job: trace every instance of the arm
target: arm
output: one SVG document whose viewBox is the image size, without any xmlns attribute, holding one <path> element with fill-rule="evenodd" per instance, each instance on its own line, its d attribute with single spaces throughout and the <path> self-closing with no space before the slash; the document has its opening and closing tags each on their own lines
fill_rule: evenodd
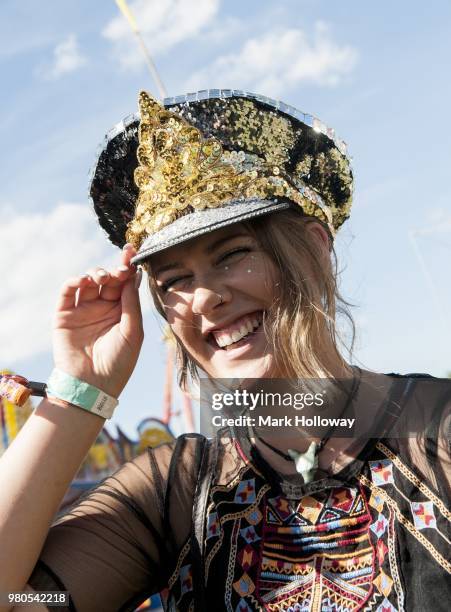
<svg viewBox="0 0 451 612">
<path fill-rule="evenodd" d="M 174 444 L 163 445 L 155 449 L 148 449 L 132 461 L 125 464 L 115 473 L 85 495 L 63 515 L 54 522 L 48 533 L 37 564 L 28 580 L 28 584 L 37 591 L 68 591 L 74 608 L 77 612 L 98 612 L 102 610 L 131 610 L 153 593 L 157 592 L 166 584 L 167 573 L 174 564 L 175 551 L 169 547 L 170 536 L 163 527 L 163 501 Z M 185 534 L 189 523 L 189 507 L 183 514 Z M 57 612 L 60 608 L 49 608 Z"/>
<path fill-rule="evenodd" d="M 143 600 L 165 588 L 190 535 L 192 510 L 197 483 L 203 442 L 199 435 L 185 435 L 173 442 L 163 444 L 154 449 L 148 448 L 139 456 L 123 465 L 119 470 L 85 495 L 63 515 L 54 522 L 48 533 L 37 564 L 28 580 L 28 586 L 37 591 L 68 591 L 72 610 L 79 612 L 98 612 L 102 610 L 134 610 Z M 49 610 L 68 612 L 68 608 L 53 607 Z"/>
<path fill-rule="evenodd" d="M 56 400 L 47 399 L 42 401 L 0 460 L 0 593 L 23 589 L 37 560 L 54 515 L 70 483 L 104 423 L 103 419 L 76 407 L 63 405 Z M 134 369 L 143 339 L 142 321 L 134 271 L 129 265 L 134 249 L 123 251 L 121 266 L 115 271 L 102 276 L 96 269 L 88 276 L 71 279 L 64 284 L 57 304 L 53 333 L 54 364 L 62 370 L 101 389 L 114 397 L 118 397 Z"/>
<path fill-rule="evenodd" d="M 53 518 L 70 483 L 103 425 L 103 419 L 74 407 L 65 408 L 45 399 L 30 417 L 17 437 L 1 459 L 0 464 L 0 593 L 22 589 L 34 566 Z"/>
</svg>

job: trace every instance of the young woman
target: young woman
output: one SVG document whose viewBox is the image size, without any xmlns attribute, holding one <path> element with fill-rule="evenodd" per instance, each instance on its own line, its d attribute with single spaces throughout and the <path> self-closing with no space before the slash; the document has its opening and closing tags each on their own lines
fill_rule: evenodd
<svg viewBox="0 0 451 612">
<path fill-rule="evenodd" d="M 444 610 L 449 608 L 449 445 L 445 434 L 449 421 L 451 383 L 423 375 L 378 374 L 348 364 L 340 352 L 336 315 L 346 306 L 339 296 L 332 238 L 349 213 L 353 177 L 343 143 L 320 122 L 278 102 L 243 92 L 211 90 L 166 101 L 165 108 L 144 93 L 140 95 L 140 121 L 134 116 L 111 133 L 97 163 L 91 191 L 98 219 L 114 243 L 123 248 L 119 268 L 109 271 L 97 268 L 64 284 L 56 311 L 53 340 L 55 367 L 44 399 L 0 461 L 0 591 L 69 591 L 71 609 L 81 612 L 131 610 L 151 594 L 161 592 L 165 609 L 251 611 Z M 315 429 L 292 423 L 273 432 L 232 419 L 240 412 L 238 401 L 227 411 L 233 418 L 211 439 L 192 433 L 143 454 L 100 484 L 64 516 L 50 524 L 66 489 L 132 373 L 144 338 L 137 288 L 141 277 L 134 263 L 145 267 L 155 304 L 177 342 L 180 385 L 185 388 L 225 379 L 241 381 L 239 391 L 255 389 L 258 382 L 287 381 L 303 381 L 329 392 L 327 415 L 335 425 Z M 341 422 L 355 420 L 354 435 L 345 434 Z M 301 412 L 313 418 L 317 407 L 308 405 Z M 288 411 L 279 402 L 275 414 Z"/>
</svg>

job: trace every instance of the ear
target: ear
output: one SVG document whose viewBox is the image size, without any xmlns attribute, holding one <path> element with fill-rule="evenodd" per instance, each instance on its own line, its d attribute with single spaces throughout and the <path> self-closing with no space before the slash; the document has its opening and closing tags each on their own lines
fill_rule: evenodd
<svg viewBox="0 0 451 612">
<path fill-rule="evenodd" d="M 307 224 L 306 229 L 310 233 L 312 237 L 327 254 L 329 254 L 331 248 L 331 244 L 330 237 L 328 232 L 322 224 L 316 221 L 313 221 Z"/>
</svg>

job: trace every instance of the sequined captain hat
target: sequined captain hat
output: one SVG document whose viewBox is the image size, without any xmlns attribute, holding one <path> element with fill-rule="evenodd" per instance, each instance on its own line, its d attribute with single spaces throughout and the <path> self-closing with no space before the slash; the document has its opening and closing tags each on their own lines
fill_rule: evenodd
<svg viewBox="0 0 451 612">
<path fill-rule="evenodd" d="M 108 133 L 93 171 L 90 192 L 99 221 L 113 243 L 121 248 L 128 240 L 139 250 L 132 263 L 140 263 L 154 253 L 227 225 L 293 207 L 302 214 L 315 217 L 327 227 L 332 237 L 349 215 L 352 199 L 353 177 L 345 143 L 319 120 L 281 102 L 240 90 L 204 90 L 158 102 L 145 92 L 139 94 L 140 113 L 127 117 Z"/>
</svg>

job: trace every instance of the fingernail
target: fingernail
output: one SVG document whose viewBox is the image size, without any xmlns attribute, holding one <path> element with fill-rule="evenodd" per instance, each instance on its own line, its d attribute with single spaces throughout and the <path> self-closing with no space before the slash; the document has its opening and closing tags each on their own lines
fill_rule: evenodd
<svg viewBox="0 0 451 612">
<path fill-rule="evenodd" d="M 142 277 L 142 269 L 140 268 L 138 268 L 135 278 L 135 289 L 139 289 L 141 283 Z"/>
<path fill-rule="evenodd" d="M 123 250 L 128 250 L 134 247 L 132 246 L 134 245 L 129 244 L 131 243 L 127 243 L 123 246 Z"/>
<path fill-rule="evenodd" d="M 125 265 L 120 265 L 119 267 L 118 265 L 118 270 L 124 272 L 128 271 L 130 269 Z"/>
<path fill-rule="evenodd" d="M 96 272 L 98 273 L 97 274 L 102 277 L 104 277 L 108 275 L 108 273 L 104 270 L 100 270 Z"/>
</svg>

